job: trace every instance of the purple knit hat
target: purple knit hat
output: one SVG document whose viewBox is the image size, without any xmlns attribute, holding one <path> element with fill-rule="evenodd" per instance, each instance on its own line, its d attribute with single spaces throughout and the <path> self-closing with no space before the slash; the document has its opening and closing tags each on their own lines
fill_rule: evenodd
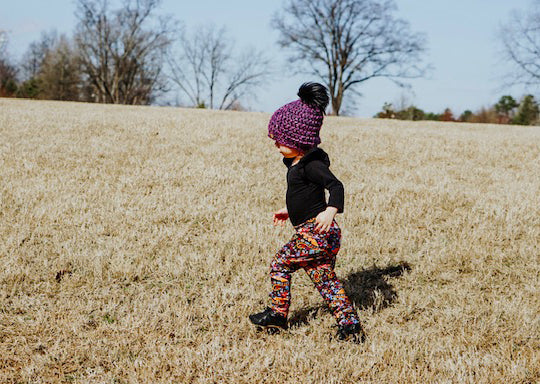
<svg viewBox="0 0 540 384">
<path fill-rule="evenodd" d="M 270 120 L 268 127 L 268 136 L 280 144 L 303 151 L 316 146 L 321 143 L 319 134 L 323 121 L 324 110 L 328 104 L 329 99 L 327 91 L 323 85 L 316 83 L 304 83 L 300 88 L 298 94 L 300 99 L 287 104 L 275 111 Z"/>
</svg>

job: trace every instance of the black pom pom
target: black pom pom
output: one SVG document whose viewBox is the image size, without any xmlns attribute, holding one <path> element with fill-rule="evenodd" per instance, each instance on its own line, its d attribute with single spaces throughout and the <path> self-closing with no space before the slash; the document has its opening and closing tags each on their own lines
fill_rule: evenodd
<svg viewBox="0 0 540 384">
<path fill-rule="evenodd" d="M 310 105 L 313 105 L 320 108 L 323 114 L 329 102 L 329 97 L 328 92 L 326 87 L 321 84 L 317 83 L 310 82 L 306 82 L 299 87 L 298 95 L 303 102 Z"/>
</svg>

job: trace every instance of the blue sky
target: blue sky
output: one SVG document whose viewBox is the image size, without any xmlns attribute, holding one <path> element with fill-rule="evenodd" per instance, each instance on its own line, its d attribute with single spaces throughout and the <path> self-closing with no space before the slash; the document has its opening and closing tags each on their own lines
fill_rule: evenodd
<svg viewBox="0 0 540 384">
<path fill-rule="evenodd" d="M 399 104 L 402 99 L 427 111 L 440 112 L 449 106 L 457 116 L 466 109 L 475 110 L 495 103 L 502 94 L 511 94 L 517 98 L 529 91 L 518 86 L 512 89 L 502 88 L 504 74 L 509 70 L 508 64 L 500 59 L 500 47 L 497 36 L 497 27 L 508 19 L 511 9 L 528 9 L 531 0 L 397 0 L 398 11 L 396 15 L 408 21 L 413 31 L 426 33 L 428 40 L 428 51 L 424 57 L 433 68 L 427 78 L 410 80 L 411 90 L 400 89 L 387 79 L 372 79 L 357 89 L 364 95 L 357 100 L 356 107 L 350 114 L 362 117 L 370 117 L 380 110 L 385 101 Z M 261 49 L 274 58 L 277 73 L 272 82 L 258 90 L 256 99 L 247 103 L 252 110 L 270 112 L 287 102 L 295 99 L 298 86 L 304 81 L 313 80 L 310 76 L 294 76 L 288 71 L 284 54 L 277 45 L 278 33 L 271 28 L 270 19 L 275 12 L 283 7 L 284 0 L 265 1 L 249 0 L 201 0 L 193 1 L 163 0 L 160 12 L 171 14 L 189 29 L 202 24 L 213 23 L 217 26 L 226 26 L 228 34 L 235 39 L 237 49 L 252 46 Z M 0 28 L 8 31 L 10 40 L 8 48 L 13 57 L 20 58 L 30 43 L 39 38 L 41 32 L 55 29 L 59 32 L 70 34 L 75 24 L 75 2 L 71 0 L 0 0 Z"/>
</svg>

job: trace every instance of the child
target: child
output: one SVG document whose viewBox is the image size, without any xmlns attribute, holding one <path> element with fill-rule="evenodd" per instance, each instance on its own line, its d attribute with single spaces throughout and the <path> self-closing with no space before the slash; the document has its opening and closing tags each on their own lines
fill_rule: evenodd
<svg viewBox="0 0 540 384">
<path fill-rule="evenodd" d="M 274 112 L 268 127 L 268 136 L 275 141 L 275 145 L 283 156 L 283 161 L 288 168 L 287 175 L 286 207 L 274 213 L 274 224 L 283 225 L 289 218 L 296 231 L 291 240 L 278 251 L 271 264 L 270 276 L 273 289 L 270 295 L 270 306 L 260 313 L 249 315 L 251 322 L 274 332 L 287 328 L 287 318 L 290 301 L 291 274 L 301 268 L 305 270 L 322 296 L 326 301 L 338 323 L 337 339 L 361 342 L 364 336 L 358 316 L 334 271 L 336 256 L 340 247 L 341 230 L 334 219 L 336 213 L 343 213 L 344 189 L 342 184 L 329 169 L 330 162 L 327 153 L 316 146 L 321 142 L 319 133 L 323 120 L 323 115 L 329 100 L 327 90 L 323 85 L 316 83 L 304 83 L 300 88 L 298 94 L 300 100 L 289 103 Z M 326 204 L 324 188 L 329 190 L 329 200 Z"/>
</svg>

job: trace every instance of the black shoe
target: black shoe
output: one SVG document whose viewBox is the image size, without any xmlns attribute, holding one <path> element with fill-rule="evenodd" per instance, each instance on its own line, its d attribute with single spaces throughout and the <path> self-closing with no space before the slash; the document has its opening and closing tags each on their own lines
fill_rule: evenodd
<svg viewBox="0 0 540 384">
<path fill-rule="evenodd" d="M 268 333 L 277 333 L 281 329 L 287 329 L 287 321 L 286 317 L 273 311 L 271 308 L 267 307 L 263 312 L 255 314 L 249 315 L 249 318 L 252 323 L 260 327 L 267 329 Z"/>
<path fill-rule="evenodd" d="M 355 343 L 361 343 L 365 341 L 365 334 L 359 322 L 354 324 L 350 324 L 342 325 L 338 326 L 338 330 L 336 336 L 337 339 L 341 341 L 351 341 Z"/>
</svg>

